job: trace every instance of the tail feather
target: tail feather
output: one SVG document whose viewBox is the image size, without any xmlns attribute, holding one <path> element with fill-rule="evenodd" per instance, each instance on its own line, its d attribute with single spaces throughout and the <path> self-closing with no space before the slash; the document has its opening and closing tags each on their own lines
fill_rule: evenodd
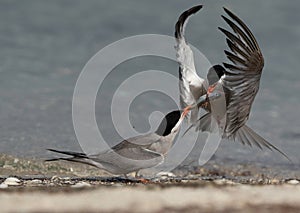
<svg viewBox="0 0 300 213">
<path fill-rule="evenodd" d="M 46 149 L 49 151 L 62 154 L 69 155 L 73 157 L 65 158 L 54 158 L 45 160 L 46 162 L 50 162 L 62 160 L 68 161 L 79 162 L 85 162 L 86 159 L 88 159 L 87 155 L 83 153 L 68 151 L 64 151 L 52 149 Z"/>
<path fill-rule="evenodd" d="M 73 162 L 82 163 L 89 165 L 94 166 L 98 168 L 102 168 L 105 169 L 100 162 L 97 162 L 89 158 L 86 154 L 77 152 L 67 151 L 63 151 L 52 149 L 46 149 L 52 152 L 68 155 L 73 156 L 71 157 L 61 158 L 63 157 L 48 159 L 44 161 L 46 162 L 50 162 L 62 160 L 65 161 L 69 161 Z"/>
<path fill-rule="evenodd" d="M 45 162 L 50 162 L 63 160 L 68 161 L 72 161 L 69 159 L 73 159 L 71 158 L 54 158 L 50 159 L 46 159 Z"/>
<path fill-rule="evenodd" d="M 236 132 L 234 136 L 228 138 L 230 139 L 237 140 L 244 145 L 248 144 L 251 148 L 254 145 L 258 147 L 259 149 L 263 150 L 263 146 L 264 147 L 272 151 L 276 151 L 279 153 L 291 162 L 293 161 L 282 151 L 274 145 L 269 142 L 259 135 L 256 132 L 246 125 L 244 125 Z M 211 120 L 211 114 L 207 113 L 197 120 L 197 122 L 189 127 L 184 133 L 183 136 L 193 127 L 196 126 L 196 131 L 204 132 L 205 131 L 211 132 L 212 131 Z"/>
<path fill-rule="evenodd" d="M 62 154 L 69 155 L 74 156 L 72 157 L 84 158 L 88 158 L 86 154 L 77 152 L 68 151 L 64 151 L 52 149 L 46 149 L 49 151 Z"/>
<path fill-rule="evenodd" d="M 246 125 L 244 125 L 237 131 L 235 136 L 234 138 L 239 140 L 240 142 L 244 144 L 246 143 L 250 146 L 255 145 L 262 150 L 263 148 L 264 147 L 265 147 L 272 151 L 276 151 L 282 155 L 291 162 L 293 161 L 282 151 L 274 145 L 269 142 L 259 135 L 256 132 Z"/>
<path fill-rule="evenodd" d="M 244 145 L 246 145 L 246 144 L 250 146 L 251 148 L 252 146 L 251 142 L 246 138 L 246 137 L 243 133 L 242 131 L 238 131 L 237 133 L 236 131 L 236 135 L 237 136 L 233 137 L 234 142 L 236 138 L 237 140 L 238 138 L 239 142 L 240 142 Z"/>
</svg>

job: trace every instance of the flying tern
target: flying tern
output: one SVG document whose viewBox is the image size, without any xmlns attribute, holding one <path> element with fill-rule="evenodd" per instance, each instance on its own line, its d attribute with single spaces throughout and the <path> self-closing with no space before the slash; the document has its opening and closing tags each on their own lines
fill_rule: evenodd
<svg viewBox="0 0 300 213">
<path fill-rule="evenodd" d="M 216 120 L 218 125 L 224 125 L 220 128 L 222 138 L 237 140 L 243 144 L 247 144 L 250 146 L 255 145 L 261 149 L 265 147 L 271 150 L 276 150 L 290 160 L 285 153 L 269 142 L 264 139 L 248 126 L 246 124 L 249 117 L 253 102 L 258 91 L 262 72 L 264 65 L 264 59 L 260 48 L 253 34 L 243 21 L 225 7 L 224 10 L 229 17 L 221 16 L 233 31 L 231 32 L 220 27 L 220 31 L 225 34 L 227 44 L 230 50 L 225 50 L 225 54 L 231 63 L 223 63 L 223 65 L 214 65 L 209 71 L 207 76 L 208 80 L 205 80 L 197 75 L 194 63 L 194 58 L 193 53 L 184 36 L 186 23 L 190 16 L 198 12 L 203 6 L 197 5 L 187 10 L 181 14 L 175 26 L 175 36 L 177 44 L 175 45 L 177 59 L 179 64 L 179 79 L 180 101 L 182 108 L 189 105 L 198 106 L 190 109 L 189 121 L 200 131 L 212 131 L 211 126 L 212 117 Z M 205 94 L 217 93 L 224 96 L 225 104 L 225 108 L 221 115 L 215 116 L 211 106 L 214 101 L 210 100 L 210 103 L 202 104 L 197 104 L 197 99 Z M 209 112 L 197 120 L 199 107 L 204 109 Z M 221 123 L 225 120 L 225 124 Z"/>
</svg>

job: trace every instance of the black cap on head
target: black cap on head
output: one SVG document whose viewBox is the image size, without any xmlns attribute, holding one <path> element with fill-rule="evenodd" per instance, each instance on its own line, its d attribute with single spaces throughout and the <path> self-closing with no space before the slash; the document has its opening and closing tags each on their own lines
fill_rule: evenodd
<svg viewBox="0 0 300 213">
<path fill-rule="evenodd" d="M 172 130 L 179 120 L 181 115 L 181 112 L 178 110 L 168 113 L 165 117 L 164 117 L 155 133 L 161 136 L 165 136 L 170 134 Z"/>
<path fill-rule="evenodd" d="M 224 66 L 219 65 L 215 65 L 209 69 L 207 74 L 207 78 L 209 83 L 209 85 L 211 85 L 215 83 L 224 75 L 225 71 L 226 70 L 222 67 Z"/>
</svg>

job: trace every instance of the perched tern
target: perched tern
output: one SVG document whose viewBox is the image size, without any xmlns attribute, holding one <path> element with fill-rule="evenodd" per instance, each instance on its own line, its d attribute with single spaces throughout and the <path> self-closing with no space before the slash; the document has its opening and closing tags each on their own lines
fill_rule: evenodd
<svg viewBox="0 0 300 213">
<path fill-rule="evenodd" d="M 63 151 L 52 149 L 47 149 L 50 151 L 71 156 L 71 157 L 50 159 L 45 161 L 52 161 L 63 160 L 77 162 L 87 164 L 104 170 L 112 174 L 120 175 L 121 174 L 126 175 L 132 172 L 136 172 L 136 176 L 139 170 L 153 167 L 162 163 L 166 154 L 171 147 L 174 140 L 179 130 L 184 117 L 188 114 L 190 109 L 186 107 L 182 112 L 178 110 L 168 113 L 161 122 L 158 128 L 155 132 L 130 138 L 125 140 L 108 150 L 97 154 L 89 155 L 82 153 L 67 151 Z"/>
</svg>

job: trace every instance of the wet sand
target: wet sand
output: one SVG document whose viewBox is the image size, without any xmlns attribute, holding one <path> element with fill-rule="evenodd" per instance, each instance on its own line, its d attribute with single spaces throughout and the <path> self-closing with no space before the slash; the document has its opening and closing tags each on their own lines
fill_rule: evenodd
<svg viewBox="0 0 300 213">
<path fill-rule="evenodd" d="M 264 173 L 249 166 L 240 167 L 236 170 L 210 165 L 204 168 L 183 169 L 152 178 L 148 182 L 137 180 L 132 178 L 114 177 L 94 168 L 78 164 L 71 164 L 63 162 L 46 164 L 42 161 L 36 160 L 20 159 L 9 156 L 0 156 L 0 198 L 1 212 L 132 212 L 240 212 L 300 212 L 300 186 L 298 177 L 277 177 L 268 172 Z"/>
</svg>

